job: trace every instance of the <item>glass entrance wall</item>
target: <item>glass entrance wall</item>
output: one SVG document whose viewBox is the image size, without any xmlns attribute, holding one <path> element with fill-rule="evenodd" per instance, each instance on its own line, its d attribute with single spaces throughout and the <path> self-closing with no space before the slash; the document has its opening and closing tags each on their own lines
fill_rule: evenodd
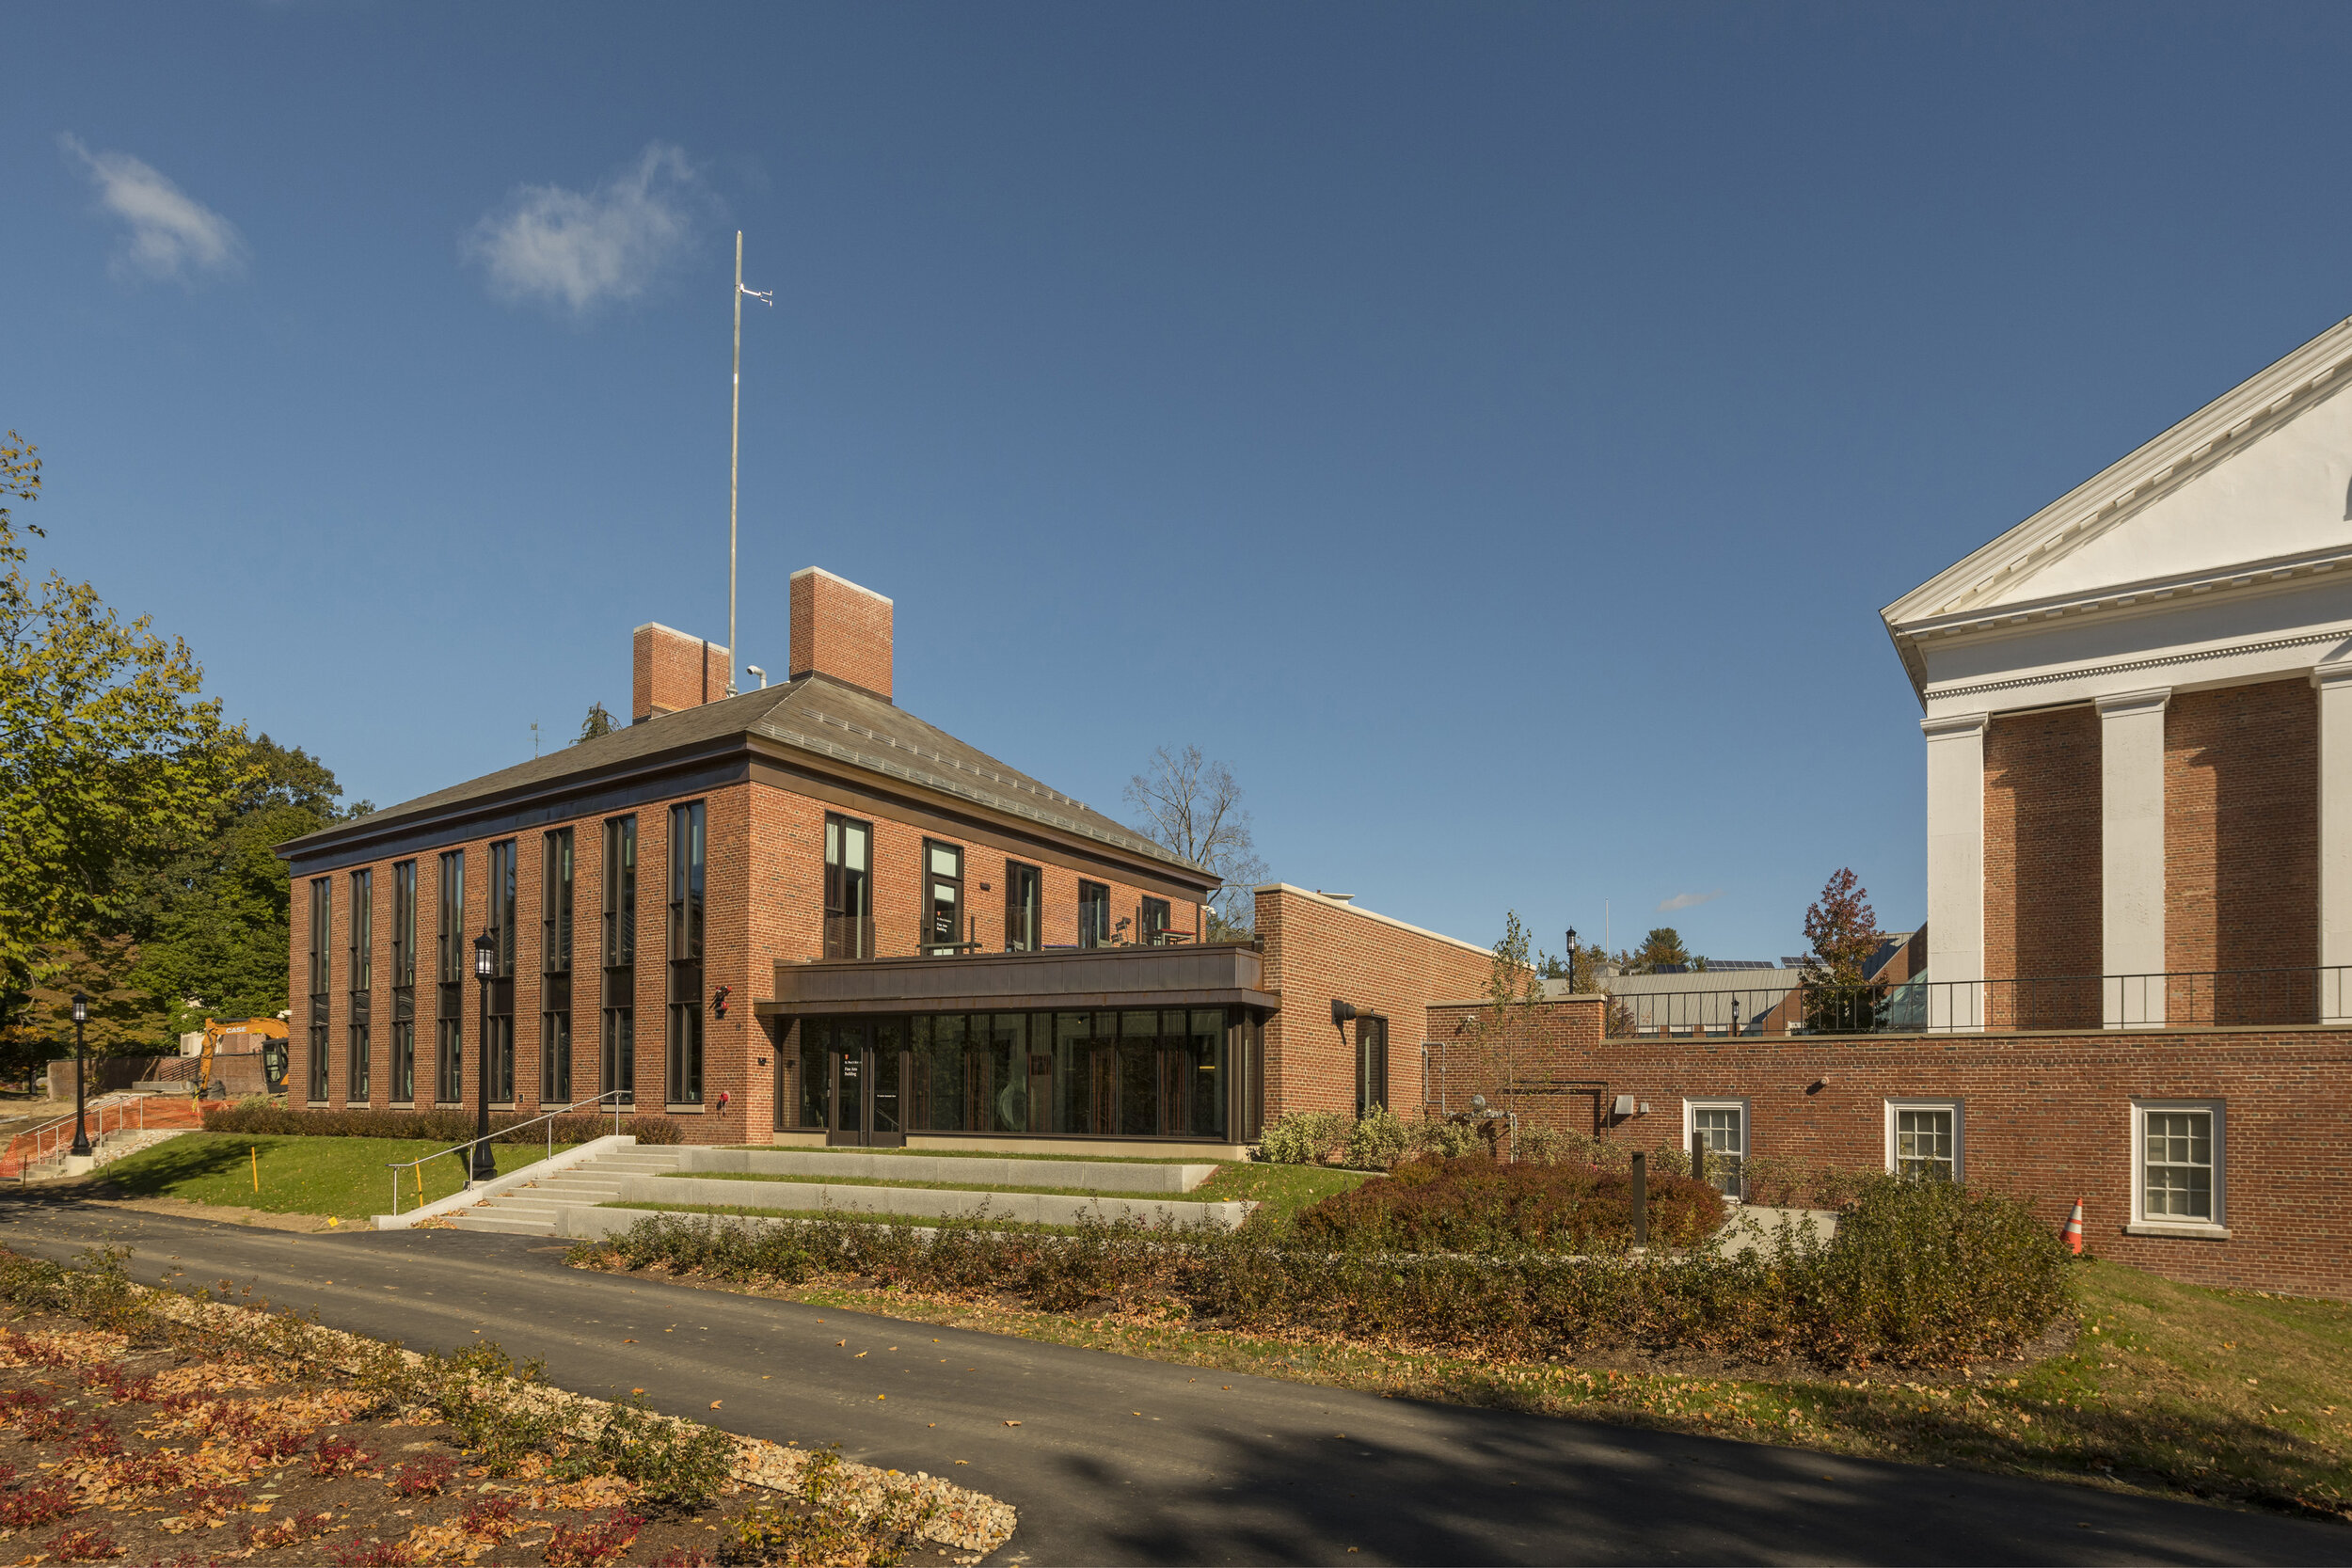
<svg viewBox="0 0 2352 1568">
<path fill-rule="evenodd" d="M 833 1084 L 855 1082 L 871 1099 L 875 1132 L 914 1132 L 1228 1139 L 1232 1122 L 1234 1033 L 1252 1027 L 1245 1010 L 1221 1007 L 1070 1012 L 961 1013 L 849 1019 L 808 1018 L 800 1022 L 798 1126 L 822 1129 Z M 869 1083 L 834 1077 L 849 1066 L 863 1055 Z"/>
</svg>

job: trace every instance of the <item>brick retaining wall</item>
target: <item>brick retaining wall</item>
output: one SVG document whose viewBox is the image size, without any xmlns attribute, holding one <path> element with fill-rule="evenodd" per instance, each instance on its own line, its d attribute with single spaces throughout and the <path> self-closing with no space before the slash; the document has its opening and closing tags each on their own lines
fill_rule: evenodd
<svg viewBox="0 0 2352 1568">
<path fill-rule="evenodd" d="M 2075 1197 L 2085 1200 L 2087 1245 L 2099 1255 L 2189 1282 L 2352 1298 L 2352 1174 L 2336 1156 L 2352 1094 L 2352 1030 L 2309 1028 L 1951 1036 L 1645 1037 L 1601 1040 L 1598 998 L 1545 1004 L 1528 1028 L 1530 1076 L 1590 1080 L 1600 1096 L 1629 1095 L 1651 1109 L 1623 1120 L 1604 1116 L 1601 1136 L 1644 1148 L 1683 1145 L 1686 1099 L 1744 1100 L 1751 1155 L 1883 1170 L 1889 1099 L 1949 1100 L 1960 1103 L 1963 1180 L 2018 1193 L 2056 1227 Z M 2228 1239 L 2127 1234 L 2134 1178 L 2130 1117 L 2135 1099 L 2212 1100 L 2224 1105 L 2223 1206 Z M 1524 1120 L 1593 1130 L 1590 1098 L 1535 1095 L 1521 1101 Z M 1431 1037 L 1439 1055 L 1472 1010 L 1465 1006 L 1430 1008 Z"/>
</svg>

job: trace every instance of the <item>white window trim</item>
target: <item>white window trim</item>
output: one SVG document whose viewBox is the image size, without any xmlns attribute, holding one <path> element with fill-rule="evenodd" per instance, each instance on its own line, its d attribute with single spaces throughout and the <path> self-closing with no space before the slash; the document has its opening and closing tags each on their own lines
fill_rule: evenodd
<svg viewBox="0 0 2352 1568">
<path fill-rule="evenodd" d="M 1695 1130 L 1695 1113 L 1700 1110 L 1731 1108 L 1740 1111 L 1741 1148 L 1740 1152 L 1743 1172 L 1747 1162 L 1754 1156 L 1755 1132 L 1750 1101 L 1746 1097 L 1686 1098 L 1683 1102 L 1682 1133 L 1682 1148 L 1686 1155 L 1691 1148 Z M 1735 1196 L 1727 1201 L 1738 1202 L 1739 1198 Z"/>
<path fill-rule="evenodd" d="M 1740 1156 L 1743 1160 L 1753 1153 L 1754 1132 L 1749 1099 L 1739 1097 L 1708 1097 L 1696 1099 L 1687 1098 L 1683 1101 L 1682 1147 L 1687 1151 L 1695 1130 L 1695 1113 L 1700 1110 L 1731 1108 L 1740 1110 L 1742 1143 Z"/>
<path fill-rule="evenodd" d="M 1883 1168 L 1890 1175 L 1897 1171 L 1898 1113 L 1901 1111 L 1950 1111 L 1953 1120 L 1953 1180 L 1963 1183 L 1966 1177 L 1965 1153 L 1965 1101 L 1958 1098 L 1889 1098 L 1883 1103 Z"/>
<path fill-rule="evenodd" d="M 2130 1220 L 2123 1228 L 2126 1234 L 2144 1236 L 2231 1239 L 2227 1219 L 2226 1101 L 2218 1099 L 2133 1099 L 2129 1108 L 2130 1161 Z M 2148 1218 L 2144 1212 L 2145 1192 L 2144 1162 L 2146 1113 L 2153 1112 L 2205 1111 L 2212 1115 L 2213 1184 L 2213 1214 L 2210 1221 L 2169 1217 Z"/>
</svg>

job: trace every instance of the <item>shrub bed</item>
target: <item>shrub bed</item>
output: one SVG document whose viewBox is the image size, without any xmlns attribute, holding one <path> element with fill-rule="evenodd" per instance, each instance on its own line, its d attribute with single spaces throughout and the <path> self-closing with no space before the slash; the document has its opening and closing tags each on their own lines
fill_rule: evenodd
<svg viewBox="0 0 2352 1568">
<path fill-rule="evenodd" d="M 301 1110 L 244 1102 L 205 1109 L 203 1125 L 208 1132 L 280 1135 L 326 1136 L 437 1140 L 454 1145 L 476 1135 L 476 1117 L 455 1110 L 398 1111 L 386 1109 Z M 631 1116 L 621 1118 L 620 1131 L 647 1145 L 675 1145 L 684 1142 L 680 1123 L 666 1117 Z M 578 1144 L 612 1132 L 612 1117 L 579 1113 L 556 1117 L 551 1125 L 556 1144 Z M 546 1125 L 534 1122 L 525 1130 L 520 1125 L 529 1119 L 514 1112 L 491 1116 L 494 1142 L 542 1143 L 548 1137 Z"/>
<path fill-rule="evenodd" d="M 2070 1303 L 2064 1255 L 2053 1231 L 2018 1200 L 1964 1187 L 1920 1188 L 1880 1177 L 1864 1189 L 1837 1237 L 1826 1245 L 1788 1226 L 1736 1257 L 1708 1247 L 1676 1259 L 1603 1248 L 1574 1257 L 1554 1252 L 1400 1252 L 1361 1245 L 1310 1246 L 1243 1233 L 1089 1224 L 1070 1237 L 995 1233 L 975 1219 L 926 1229 L 829 1219 L 770 1227 L 670 1214 L 644 1219 L 620 1237 L 575 1248 L 576 1262 L 803 1284 L 823 1277 L 873 1289 L 1009 1298 L 1041 1310 L 1070 1312 L 1110 1307 L 1183 1314 L 1233 1330 L 1294 1333 L 1528 1359 L 1615 1348 L 1714 1354 L 1761 1360 L 1801 1355 L 1826 1366 L 1945 1366 L 2018 1353 Z"/>
<path fill-rule="evenodd" d="M 1629 1171 L 1590 1166 L 1499 1163 L 1480 1154 L 1451 1159 L 1413 1160 L 1393 1166 L 1391 1176 L 1326 1198 L 1300 1212 L 1293 1223 L 1301 1238 L 1344 1246 L 1374 1246 L 1392 1249 L 1491 1252 L 1629 1245 L 1632 1241 L 1631 1182 Z M 1714 1234 L 1724 1224 L 1724 1203 L 1707 1183 L 1661 1173 L 1647 1182 L 1648 1236 L 1653 1244 L 1690 1245 Z"/>
</svg>

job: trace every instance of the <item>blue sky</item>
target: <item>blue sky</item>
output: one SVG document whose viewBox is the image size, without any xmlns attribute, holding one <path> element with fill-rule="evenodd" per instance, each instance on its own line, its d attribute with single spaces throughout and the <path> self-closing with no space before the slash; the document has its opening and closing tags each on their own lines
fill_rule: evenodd
<svg viewBox="0 0 2352 1568">
<path fill-rule="evenodd" d="M 0 420 L 40 443 L 49 466 L 40 558 L 191 641 L 232 717 L 323 755 L 353 792 L 388 803 L 531 755 L 532 721 L 562 740 L 593 700 L 626 707 L 628 628 L 647 619 L 724 638 L 728 282 L 736 228 L 776 306 L 745 320 L 741 658 L 782 673 L 788 572 L 818 563 L 896 598 L 901 705 L 1106 811 L 1155 746 L 1196 742 L 1240 775 L 1274 874 L 1484 943 L 1514 907 L 1552 947 L 1565 925 L 1627 941 L 1665 919 L 1719 958 L 1795 953 L 1804 906 L 1838 865 L 1859 871 L 1889 927 L 1917 919 L 1923 884 L 1919 712 L 1874 612 L 1907 589 L 2352 309 L 2352 214 L 2341 108 L 2352 19 L 2344 7 L 771 6 L 76 4 L 13 6 L 0 124 Z"/>
</svg>

